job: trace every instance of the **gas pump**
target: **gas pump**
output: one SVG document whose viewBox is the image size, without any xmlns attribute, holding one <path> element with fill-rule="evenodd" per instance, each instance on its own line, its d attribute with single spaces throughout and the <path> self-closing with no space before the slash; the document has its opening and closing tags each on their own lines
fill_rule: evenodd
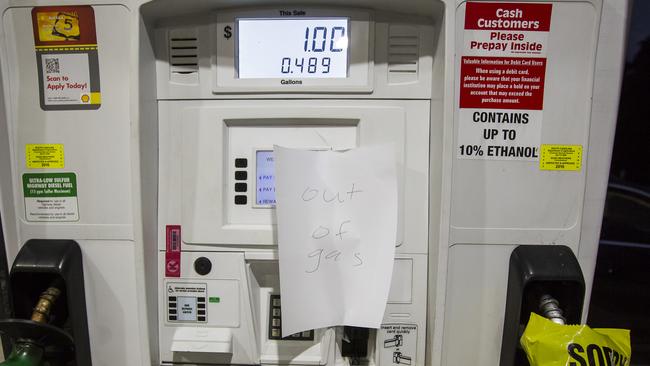
<svg viewBox="0 0 650 366">
<path fill-rule="evenodd" d="M 0 206 L 9 264 L 28 272 L 36 268 L 21 264 L 26 250 L 41 261 L 55 264 L 56 243 L 76 243 L 76 286 L 64 285 L 64 302 L 56 300 L 80 328 L 56 325 L 66 335 L 68 355 L 84 354 L 78 365 L 433 365 L 512 365 L 525 363 L 516 344 L 530 312 L 546 313 L 575 323 L 584 320 L 593 274 L 617 108 L 627 4 L 608 0 L 515 2 L 425 0 L 320 2 L 308 0 L 283 2 L 136 0 L 108 4 L 93 0 L 84 2 L 0 1 L 0 172 Z M 274 146 L 317 151 L 365 148 L 392 143 L 397 172 L 397 214 L 394 261 L 383 318 L 376 328 L 359 328 L 345 324 L 282 335 L 287 303 L 280 289 Z M 28 319 L 41 292 L 52 284 L 52 277 L 23 275 L 30 287 L 12 286 L 14 309 L 10 319 Z M 0 321 L 5 337 L 19 337 L 3 325 Z M 83 303 L 83 311 L 71 310 L 70 305 Z"/>
<path fill-rule="evenodd" d="M 209 362 L 255 364 L 327 364 L 335 362 L 391 363 L 394 349 L 384 349 L 383 341 L 403 331 L 401 350 L 416 362 L 425 358 L 426 302 L 428 261 L 427 228 L 429 124 L 432 71 L 436 25 L 417 16 L 393 17 L 380 11 L 319 7 L 273 7 L 266 9 L 231 9 L 208 15 L 189 26 L 174 17 L 157 21 L 164 25 L 153 29 L 157 59 L 159 175 L 158 184 L 159 313 L 160 355 L 162 362 Z M 391 142 L 396 146 L 400 173 L 398 234 L 392 287 L 382 330 L 340 329 L 317 329 L 281 338 L 283 319 L 275 228 L 274 181 L 266 182 L 264 178 L 273 176 L 272 152 L 274 144 L 294 148 L 347 149 Z M 218 60 L 214 74 L 205 74 L 201 65 L 212 44 L 216 48 Z M 281 49 L 285 42 L 284 53 L 265 61 L 255 53 L 255 48 Z M 180 74 L 178 67 L 195 57 L 198 70 Z M 336 43 L 347 33 L 348 55 L 339 52 Z M 154 2 L 143 7 L 144 15 L 162 5 Z M 211 270 L 199 271 L 199 259 L 211 265 Z M 214 97 L 201 101 L 204 88 Z M 303 59 L 305 44 L 311 57 Z M 236 96 L 241 92 L 250 95 L 244 100 Z M 330 90 L 328 98 L 314 97 Z M 273 29 L 289 29 L 277 34 Z"/>
</svg>

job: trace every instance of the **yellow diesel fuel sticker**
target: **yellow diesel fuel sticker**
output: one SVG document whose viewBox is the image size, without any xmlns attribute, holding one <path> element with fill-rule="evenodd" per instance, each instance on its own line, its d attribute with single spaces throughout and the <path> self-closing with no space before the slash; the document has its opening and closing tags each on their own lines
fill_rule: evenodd
<svg viewBox="0 0 650 366">
<path fill-rule="evenodd" d="M 541 145 L 540 166 L 540 170 L 560 170 L 577 171 L 581 169 L 582 155 L 582 145 L 552 145 L 544 144 Z"/>
<path fill-rule="evenodd" d="M 26 144 L 26 164 L 27 168 L 64 168 L 64 144 Z"/>
</svg>

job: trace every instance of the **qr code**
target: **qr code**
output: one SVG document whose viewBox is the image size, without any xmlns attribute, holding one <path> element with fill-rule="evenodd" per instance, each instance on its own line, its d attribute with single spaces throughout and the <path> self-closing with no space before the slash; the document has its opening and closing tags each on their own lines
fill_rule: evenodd
<svg viewBox="0 0 650 366">
<path fill-rule="evenodd" d="M 47 58 L 45 59 L 46 65 L 46 73 L 60 73 L 60 69 L 59 60 L 58 58 Z"/>
</svg>

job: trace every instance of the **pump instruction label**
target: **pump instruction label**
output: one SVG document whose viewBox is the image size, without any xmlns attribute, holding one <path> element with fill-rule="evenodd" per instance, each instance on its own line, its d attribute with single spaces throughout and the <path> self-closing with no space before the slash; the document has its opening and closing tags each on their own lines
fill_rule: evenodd
<svg viewBox="0 0 650 366">
<path fill-rule="evenodd" d="M 382 324 L 378 334 L 377 345 L 379 352 L 379 365 L 417 365 L 416 359 L 417 343 L 417 325 L 411 324 Z"/>
<path fill-rule="evenodd" d="M 67 222 L 79 220 L 79 214 L 77 196 L 77 183 L 75 173 L 27 173 L 22 176 L 25 211 L 25 220 L 31 222 Z"/>
<path fill-rule="evenodd" d="M 94 13 L 92 6 L 62 6 L 58 7 L 35 7 L 32 11 L 32 18 L 39 82 L 40 105 L 43 110 L 59 110 L 96 109 L 100 107 L 101 99 L 99 76 L 98 50 L 96 37 Z"/>
<path fill-rule="evenodd" d="M 540 152 L 544 88 L 546 69 L 546 58 L 548 34 L 551 20 L 552 4 L 507 3 L 467 2 L 460 62 L 460 76 L 457 158 L 471 159 L 538 161 Z"/>
</svg>

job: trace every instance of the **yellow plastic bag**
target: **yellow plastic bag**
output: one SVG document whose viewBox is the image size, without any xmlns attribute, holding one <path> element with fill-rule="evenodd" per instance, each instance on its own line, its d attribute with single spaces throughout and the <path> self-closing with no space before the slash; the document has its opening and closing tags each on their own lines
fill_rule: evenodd
<svg viewBox="0 0 650 366">
<path fill-rule="evenodd" d="M 531 366 L 629 366 L 631 354 L 630 331 L 622 329 L 592 329 L 585 325 L 559 325 L 532 312 L 530 318 L 520 342 L 526 353 Z"/>
</svg>

